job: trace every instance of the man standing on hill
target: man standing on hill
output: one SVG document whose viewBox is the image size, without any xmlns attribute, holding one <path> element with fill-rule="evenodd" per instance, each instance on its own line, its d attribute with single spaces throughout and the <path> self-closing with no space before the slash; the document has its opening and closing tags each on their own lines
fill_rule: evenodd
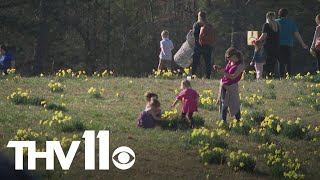
<svg viewBox="0 0 320 180">
<path fill-rule="evenodd" d="M 280 33 L 280 51 L 279 55 L 280 71 L 280 76 L 282 79 L 285 75 L 285 68 L 287 68 L 287 72 L 291 75 L 292 75 L 292 71 L 291 67 L 292 59 L 291 61 L 293 42 L 293 35 L 297 39 L 304 49 L 308 48 L 306 44 L 304 42 L 298 30 L 298 28 L 294 21 L 288 18 L 288 10 L 284 8 L 281 8 L 278 13 L 279 17 L 276 21 L 280 24 L 281 28 Z"/>
<path fill-rule="evenodd" d="M 212 64 L 211 60 L 213 48 L 215 37 L 213 26 L 208 22 L 206 16 L 207 16 L 206 12 L 200 11 L 198 14 L 198 21 L 194 23 L 193 27 L 193 31 L 195 39 L 195 45 L 193 57 L 192 70 L 192 75 L 196 74 L 197 67 L 199 64 L 200 58 L 202 54 L 204 59 L 205 60 L 206 68 L 206 78 L 210 80 L 211 74 Z"/>
</svg>

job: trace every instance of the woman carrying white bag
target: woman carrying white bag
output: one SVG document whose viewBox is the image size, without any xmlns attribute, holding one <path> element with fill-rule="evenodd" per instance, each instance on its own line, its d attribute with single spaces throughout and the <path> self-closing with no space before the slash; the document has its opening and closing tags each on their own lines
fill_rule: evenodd
<svg viewBox="0 0 320 180">
<path fill-rule="evenodd" d="M 184 42 L 180 48 L 176 53 L 174 56 L 174 60 L 176 64 L 183 68 L 187 68 L 191 66 L 193 59 L 192 55 L 193 57 L 195 43 L 195 39 L 191 30 L 187 35 L 186 37 L 186 41 Z"/>
</svg>

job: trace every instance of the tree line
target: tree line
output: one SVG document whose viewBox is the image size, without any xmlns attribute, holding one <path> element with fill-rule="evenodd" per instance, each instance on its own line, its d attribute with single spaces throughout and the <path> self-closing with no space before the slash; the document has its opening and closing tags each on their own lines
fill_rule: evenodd
<svg viewBox="0 0 320 180">
<path fill-rule="evenodd" d="M 277 11 L 284 7 L 289 9 L 289 16 L 297 22 L 300 32 L 307 43 L 311 43 L 315 27 L 314 17 L 320 12 L 320 2 L 316 0 L 271 0 L 267 1 L 249 0 L 122 0 L 0 0 L 0 35 L 1 43 L 6 44 L 16 57 L 17 72 L 27 75 L 37 75 L 41 73 L 51 73 L 63 68 L 71 68 L 75 70 L 85 70 L 89 72 L 98 71 L 104 69 L 111 69 L 121 75 L 128 75 L 141 76 L 152 73 L 152 69 L 157 67 L 159 51 L 160 32 L 165 29 L 170 32 L 170 38 L 176 47 L 173 53 L 179 49 L 196 18 L 198 11 L 203 10 L 208 13 L 208 20 L 213 23 L 217 33 L 217 41 L 213 56 L 215 63 L 222 63 L 225 50 L 232 45 L 242 50 L 249 62 L 254 48 L 246 46 L 246 31 L 251 30 L 261 30 L 262 25 L 265 21 L 265 14 L 269 11 Z M 315 61 L 308 52 L 296 45 L 293 56 L 294 62 L 294 73 L 303 72 L 312 71 Z"/>
</svg>

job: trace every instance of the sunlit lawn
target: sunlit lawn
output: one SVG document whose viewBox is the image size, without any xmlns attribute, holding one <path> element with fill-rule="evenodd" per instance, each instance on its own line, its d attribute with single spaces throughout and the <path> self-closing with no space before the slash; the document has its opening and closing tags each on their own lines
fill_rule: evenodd
<svg viewBox="0 0 320 180">
<path fill-rule="evenodd" d="M 136 163 L 130 170 L 124 171 L 118 170 L 111 164 L 109 171 L 84 171 L 84 149 L 80 150 L 71 166 L 70 171 L 61 171 L 59 167 L 54 171 L 44 171 L 44 162 L 37 163 L 40 170 L 33 173 L 48 179 L 99 179 L 202 179 L 206 178 L 213 179 L 217 178 L 224 179 L 272 179 L 271 172 L 266 160 L 258 150 L 258 145 L 262 143 L 252 141 L 248 136 L 229 131 L 230 137 L 224 139 L 229 143 L 228 150 L 234 150 L 241 149 L 257 157 L 257 164 L 253 173 L 235 172 L 226 164 L 220 165 L 206 165 L 199 161 L 198 147 L 188 144 L 187 140 L 191 135 L 191 130 L 183 131 L 170 131 L 159 128 L 144 130 L 136 127 L 136 119 L 145 106 L 144 92 L 153 91 L 158 93 L 162 111 L 170 110 L 170 106 L 174 100 L 179 89 L 181 79 L 170 80 L 150 78 L 127 78 L 123 77 L 97 78 L 72 78 L 59 81 L 64 92 L 56 93 L 50 91 L 48 84 L 53 77 L 34 77 L 28 78 L 1 80 L 0 101 L 0 142 L 2 150 L 12 155 L 13 151 L 5 147 L 8 141 L 14 138 L 17 130 L 30 128 L 35 132 L 48 131 L 59 139 L 63 137 L 71 137 L 76 133 L 80 138 L 84 131 L 62 132 L 39 124 L 39 120 L 50 120 L 55 111 L 46 109 L 42 106 L 24 105 L 16 105 L 6 98 L 18 88 L 31 90 L 30 95 L 44 98 L 47 103 L 65 104 L 66 112 L 63 113 L 82 123 L 86 129 L 101 130 L 111 130 L 110 140 L 111 152 L 116 148 L 122 145 L 132 148 L 136 154 Z M 300 116 L 301 123 L 306 126 L 310 125 L 310 134 L 318 139 L 313 141 L 309 139 L 290 139 L 282 135 L 271 137 L 271 141 L 279 143 L 294 157 L 298 158 L 300 162 L 307 161 L 304 165 L 306 179 L 315 179 L 320 176 L 319 167 L 320 153 L 319 132 L 315 132 L 314 128 L 320 125 L 319 118 L 320 113 L 306 103 L 298 105 L 290 105 L 289 101 L 295 101 L 299 97 L 304 97 L 311 93 L 307 88 L 307 84 L 313 84 L 308 82 L 295 80 L 274 80 L 268 83 L 273 84 L 273 88 L 264 81 L 240 81 L 240 93 L 243 98 L 255 94 L 263 97 L 264 103 L 242 108 L 250 112 L 255 108 L 265 110 L 268 115 L 273 114 L 282 118 L 286 121 L 290 120 L 294 122 Z M 194 79 L 192 83 L 193 88 L 202 94 L 204 90 L 212 90 L 215 98 L 219 87 L 219 80 L 210 80 Z M 221 120 L 217 110 L 212 111 L 201 109 L 197 114 L 206 119 L 205 125 L 209 129 L 218 128 L 216 122 Z M 88 93 L 89 87 L 94 87 L 98 91 L 103 91 L 99 99 Z M 233 121 L 229 117 L 228 122 Z"/>
</svg>

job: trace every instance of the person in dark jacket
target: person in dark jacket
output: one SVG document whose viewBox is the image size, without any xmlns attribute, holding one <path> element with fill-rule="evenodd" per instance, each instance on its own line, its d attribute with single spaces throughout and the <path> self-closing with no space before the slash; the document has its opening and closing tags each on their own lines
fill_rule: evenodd
<svg viewBox="0 0 320 180">
<path fill-rule="evenodd" d="M 9 69 L 14 68 L 15 64 L 15 58 L 11 52 L 9 51 L 8 50 L 6 46 L 5 45 L 1 45 L 0 48 L 1 55 L 0 60 L 0 71 L 6 73 L 7 73 L 8 68 Z"/>
<path fill-rule="evenodd" d="M 193 57 L 192 70 L 192 75 L 195 75 L 199 64 L 201 55 L 203 55 L 205 61 L 206 67 L 206 78 L 209 79 L 210 79 L 211 75 L 212 62 L 211 61 L 212 56 L 213 46 L 209 45 L 201 45 L 199 41 L 199 38 L 201 27 L 208 23 L 207 20 L 206 16 L 207 16 L 206 12 L 200 11 L 198 14 L 198 21 L 194 23 L 193 27 L 193 31 L 195 39 L 195 44 Z"/>
</svg>

